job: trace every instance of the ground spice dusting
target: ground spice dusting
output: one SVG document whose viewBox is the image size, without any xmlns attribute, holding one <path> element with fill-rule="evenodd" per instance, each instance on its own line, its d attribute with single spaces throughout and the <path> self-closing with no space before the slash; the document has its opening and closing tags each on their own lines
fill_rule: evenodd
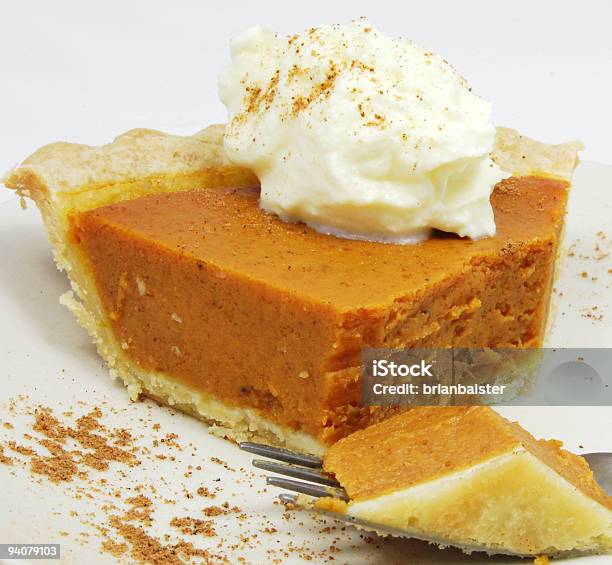
<svg viewBox="0 0 612 565">
<path fill-rule="evenodd" d="M 152 503 L 149 499 L 144 498 L 147 502 L 141 502 L 140 497 L 126 498 L 126 503 L 131 505 L 132 507 L 125 512 L 121 518 L 123 521 L 130 522 L 135 521 L 145 525 L 151 525 L 153 521 L 152 512 L 153 512 Z"/>
<path fill-rule="evenodd" d="M 29 470 L 32 485 L 62 490 L 66 503 L 55 514 L 67 517 L 59 534 L 63 543 L 87 547 L 92 553 L 100 551 L 111 561 L 115 559 L 160 565 L 190 563 L 210 565 L 259 562 L 282 563 L 293 556 L 304 561 L 322 563 L 335 561 L 344 547 L 357 548 L 352 538 L 365 539 L 359 535 L 336 537 L 330 547 L 329 536 L 344 530 L 328 518 L 309 518 L 308 523 L 295 521 L 295 515 L 273 501 L 274 497 L 262 484 L 262 476 L 248 468 L 235 469 L 220 457 L 203 457 L 194 443 L 184 444 L 176 433 L 164 433 L 160 424 L 139 419 L 137 434 L 125 428 L 113 428 L 105 423 L 125 409 L 89 407 L 79 401 L 75 410 L 55 410 L 42 406 L 30 407 L 26 399 L 9 400 L 11 415 L 23 417 L 26 426 L 0 426 L 14 437 L 0 438 L 0 470 L 21 475 Z M 250 491 L 270 497 L 270 515 L 243 511 L 235 502 Z M 222 495 L 228 498 L 216 505 L 201 506 L 201 498 L 213 499 Z M 307 541 L 296 542 L 295 532 L 309 528 Z M 177 484 L 176 477 L 188 477 L 187 482 Z M 254 553 L 265 556 L 253 560 Z M 71 507 L 71 501 L 78 502 L 78 507 Z M 79 416 L 79 407 L 86 413 Z"/>
<path fill-rule="evenodd" d="M 170 526 L 180 529 L 183 534 L 196 535 L 202 535 L 208 537 L 213 537 L 217 535 L 213 521 L 200 519 L 191 517 L 175 517 L 170 521 Z"/>
<path fill-rule="evenodd" d="M 233 513 L 240 513 L 241 509 L 237 506 L 230 507 L 229 503 L 225 502 L 220 506 L 210 506 L 203 508 L 202 513 L 203 511 L 204 515 L 209 517 L 223 515 Z"/>
<path fill-rule="evenodd" d="M 101 548 L 103 552 L 114 556 L 115 557 L 119 557 L 123 555 L 128 551 L 128 547 L 126 543 L 119 543 L 112 540 L 106 540 L 101 543 Z"/>
<path fill-rule="evenodd" d="M 182 565 L 182 562 L 178 555 L 177 548 L 164 546 L 158 539 L 150 536 L 140 527 L 124 523 L 119 516 L 111 516 L 110 520 L 110 524 L 125 540 L 131 544 L 131 556 L 135 559 L 141 562 L 160 564 L 177 565 Z"/>
<path fill-rule="evenodd" d="M 324 80 L 321 83 L 313 85 L 310 92 L 305 96 L 297 96 L 294 100 L 292 105 L 291 116 L 295 117 L 301 112 L 309 107 L 314 102 L 318 100 L 327 98 L 331 95 L 335 82 L 341 72 L 334 61 L 330 59 L 329 64 L 329 69 Z"/>
<path fill-rule="evenodd" d="M 3 446 L 0 443 L 0 464 L 8 465 L 12 465 L 13 463 L 13 459 L 5 455 Z"/>
<path fill-rule="evenodd" d="M 76 475 L 84 478 L 85 474 L 79 471 L 79 468 L 71 453 L 64 450 L 60 443 L 47 439 L 43 439 L 38 442 L 52 454 L 47 456 L 32 455 L 30 466 L 32 472 L 41 475 L 45 475 L 51 482 L 58 483 L 64 481 L 71 481 Z"/>
<path fill-rule="evenodd" d="M 28 447 L 21 445 L 17 444 L 16 442 L 11 440 L 12 441 L 8 441 L 7 445 L 11 450 L 15 452 L 23 455 L 32 456 L 36 455 L 36 452 L 32 449 Z"/>
<path fill-rule="evenodd" d="M 109 440 L 113 438 L 125 443 L 128 437 L 123 429 L 109 431 L 99 423 L 102 413 L 99 406 L 77 419 L 74 427 L 63 425 L 49 408 L 37 407 L 34 412 L 35 420 L 32 429 L 46 437 L 37 441 L 40 445 L 46 448 L 50 456 L 39 455 L 30 449 L 29 452 L 19 451 L 23 454 L 31 456 L 31 469 L 34 473 L 45 475 L 53 482 L 70 481 L 76 476 L 83 477 L 87 475 L 86 467 L 101 471 L 107 470 L 111 461 L 120 462 L 131 466 L 139 464 L 133 454 L 126 450 L 109 444 Z M 74 449 L 68 450 L 63 447 L 70 438 L 78 443 L 82 449 Z M 94 431 L 106 433 L 108 438 L 102 436 Z"/>
<path fill-rule="evenodd" d="M 217 516 L 227 513 L 224 509 L 219 506 L 210 506 L 203 509 L 203 512 L 205 516 Z"/>
<path fill-rule="evenodd" d="M 141 494 L 134 497 L 127 498 L 125 502 L 136 508 L 143 508 L 152 506 L 152 502 L 149 498 Z"/>
<path fill-rule="evenodd" d="M 223 466 L 226 470 L 231 471 L 235 471 L 227 462 L 217 457 L 210 457 L 210 461 L 219 465 Z"/>
<path fill-rule="evenodd" d="M 607 266 L 611 264 L 612 242 L 603 230 L 599 230 L 595 235 L 595 241 L 586 239 L 582 241 L 579 237 L 568 246 L 567 256 L 575 265 L 575 275 L 593 284 L 593 290 L 589 289 L 589 298 L 593 299 L 595 303 L 588 307 L 584 307 L 579 310 L 581 317 L 589 320 L 594 324 L 602 322 L 606 317 L 606 312 L 609 308 L 609 290 L 612 286 L 605 276 L 606 270 L 608 274 L 612 273 L 612 269 Z M 568 297 L 567 293 L 555 289 L 559 298 Z M 575 310 L 575 305 L 567 303 L 567 306 Z M 560 315 L 566 315 L 567 311 L 562 311 Z"/>
<path fill-rule="evenodd" d="M 64 443 L 67 437 L 67 430 L 60 423 L 58 419 L 54 417 L 50 408 L 38 407 L 35 412 L 36 419 L 33 426 L 33 430 L 41 433 L 48 438 L 57 440 Z"/>
<path fill-rule="evenodd" d="M 216 494 L 210 491 L 208 488 L 204 487 L 199 487 L 196 492 L 200 496 L 209 498 L 213 499 L 216 498 Z"/>
</svg>

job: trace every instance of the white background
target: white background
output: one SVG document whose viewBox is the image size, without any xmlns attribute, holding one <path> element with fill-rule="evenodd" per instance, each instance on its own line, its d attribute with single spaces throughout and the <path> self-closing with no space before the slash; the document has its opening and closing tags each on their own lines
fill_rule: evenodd
<svg viewBox="0 0 612 565">
<path fill-rule="evenodd" d="M 190 134 L 206 125 L 226 120 L 224 108 L 216 97 L 216 75 L 228 59 L 228 40 L 252 24 L 265 23 L 286 34 L 320 23 L 344 22 L 364 14 L 385 34 L 409 36 L 423 46 L 443 54 L 468 80 L 476 92 L 494 103 L 496 123 L 515 127 L 524 133 L 550 143 L 579 138 L 587 145 L 582 159 L 612 163 L 612 1 L 479 0 L 447 1 L 424 0 L 384 1 L 231 1 L 115 1 L 93 2 L 0 0 L 0 59 L 2 74 L 0 93 L 0 173 L 8 170 L 39 146 L 59 139 L 91 144 L 106 143 L 119 133 L 137 126 Z M 11 198 L 11 192 L 0 187 L 0 201 Z"/>
</svg>

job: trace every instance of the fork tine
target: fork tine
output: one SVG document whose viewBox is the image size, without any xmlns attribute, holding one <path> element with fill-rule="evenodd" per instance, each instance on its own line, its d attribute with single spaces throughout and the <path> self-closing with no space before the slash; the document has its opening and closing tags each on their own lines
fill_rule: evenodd
<svg viewBox="0 0 612 565">
<path fill-rule="evenodd" d="M 251 464 L 255 467 L 267 471 L 316 483 L 333 487 L 340 488 L 340 484 L 336 480 L 320 471 L 315 469 L 262 460 L 254 459 Z"/>
<path fill-rule="evenodd" d="M 323 463 L 321 459 L 316 456 L 298 453 L 283 448 L 279 448 L 257 443 L 249 442 L 241 442 L 239 445 L 240 449 L 254 454 L 284 462 L 314 469 L 321 468 Z"/>
<path fill-rule="evenodd" d="M 285 504 L 295 504 L 297 501 L 297 496 L 293 494 L 285 493 L 281 493 L 278 497 L 281 502 Z"/>
<path fill-rule="evenodd" d="M 315 497 L 334 497 L 348 502 L 350 499 L 343 489 L 336 488 L 319 485 L 277 477 L 266 477 L 266 484 L 290 490 Z"/>
</svg>

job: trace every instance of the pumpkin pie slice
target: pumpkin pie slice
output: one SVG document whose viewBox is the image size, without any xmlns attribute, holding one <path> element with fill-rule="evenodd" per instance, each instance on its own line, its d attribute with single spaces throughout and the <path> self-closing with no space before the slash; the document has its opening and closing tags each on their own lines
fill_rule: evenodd
<svg viewBox="0 0 612 565">
<path fill-rule="evenodd" d="M 324 458 L 325 469 L 335 475 L 350 497 L 348 505 L 336 499 L 321 499 L 314 504 L 318 507 L 342 512 L 369 522 L 394 529 L 397 534 L 424 539 L 443 546 L 456 545 L 467 551 L 484 550 L 490 553 L 507 553 L 527 556 L 581 553 L 602 553 L 612 550 L 612 498 L 597 484 L 585 459 L 560 448 L 562 443 L 554 440 L 537 440 L 517 424 L 507 421 L 489 407 L 416 408 L 359 431 L 341 440 L 329 449 Z"/>
<path fill-rule="evenodd" d="M 578 143 L 548 147 L 500 127 L 493 159 L 513 176 L 497 185 L 492 196 L 497 235 L 476 241 L 442 233 L 415 245 L 395 245 L 342 239 L 318 233 L 301 224 L 285 223 L 258 206 L 259 186 L 252 172 L 232 165 L 222 149 L 223 126 L 213 126 L 193 136 L 181 137 L 148 130 L 132 130 L 102 148 L 60 143 L 41 148 L 7 176 L 5 185 L 34 200 L 40 209 L 58 267 L 67 273 L 73 289 L 61 298 L 88 332 L 113 374 L 124 381 L 132 398 L 144 394 L 212 423 L 211 429 L 234 439 L 255 439 L 321 454 L 329 444 L 380 417 L 381 411 L 360 404 L 359 377 L 360 353 L 363 347 L 424 348 L 463 347 L 539 347 L 542 343 L 571 175 L 577 161 Z"/>
</svg>

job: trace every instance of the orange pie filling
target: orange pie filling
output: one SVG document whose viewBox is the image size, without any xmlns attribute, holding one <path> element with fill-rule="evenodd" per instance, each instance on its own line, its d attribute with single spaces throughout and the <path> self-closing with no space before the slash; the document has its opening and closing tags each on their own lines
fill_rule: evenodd
<svg viewBox="0 0 612 565">
<path fill-rule="evenodd" d="M 373 421 L 375 410 L 359 405 L 359 358 L 363 347 L 538 347 L 542 344 L 559 238 L 567 199 L 568 182 L 544 177 L 519 177 L 500 182 L 492 196 L 497 234 L 475 242 L 444 233 L 415 245 L 396 245 L 341 239 L 317 233 L 302 225 L 286 223 L 258 208 L 258 189 L 217 189 L 155 194 L 71 214 L 69 240 L 91 272 L 105 312 L 106 321 L 124 354 L 142 370 L 165 376 L 196 391 L 211 395 L 229 406 L 252 408 L 268 419 L 328 444 Z"/>
</svg>

